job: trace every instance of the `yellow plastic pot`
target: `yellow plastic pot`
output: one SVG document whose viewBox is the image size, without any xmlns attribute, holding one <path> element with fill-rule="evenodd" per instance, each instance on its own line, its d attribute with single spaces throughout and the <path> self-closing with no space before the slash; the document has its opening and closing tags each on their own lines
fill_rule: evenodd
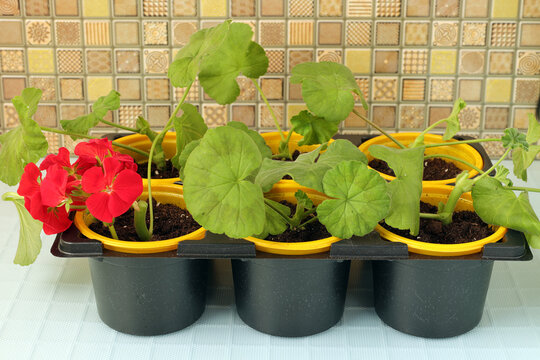
<svg viewBox="0 0 540 360">
<path fill-rule="evenodd" d="M 493 229 L 496 229 L 495 233 L 488 237 L 472 242 L 460 244 L 435 244 L 409 239 L 395 234 L 378 224 L 375 230 L 380 234 L 382 238 L 395 242 L 401 242 L 407 244 L 410 252 L 427 255 L 438 256 L 458 256 L 471 254 L 480 252 L 485 244 L 497 242 L 506 234 L 508 228 L 493 226 Z M 437 206 L 440 202 L 445 202 L 454 187 L 441 185 L 424 185 L 421 201 Z M 471 192 L 462 194 L 456 207 L 456 211 L 474 211 Z"/>
<path fill-rule="evenodd" d="M 205 235 L 205 228 L 201 228 L 193 232 L 180 237 L 165 240 L 140 242 L 117 240 L 100 235 L 91 230 L 88 226 L 95 219 L 87 212 L 78 211 L 75 216 L 74 221 L 76 226 L 82 234 L 91 239 L 97 240 L 103 243 L 104 248 L 118 252 L 140 254 L 159 253 L 177 249 L 179 242 L 185 240 L 201 240 Z M 186 208 L 183 196 L 183 187 L 175 184 L 152 184 L 152 196 L 157 201 L 163 203 L 176 205 L 182 208 Z M 148 198 L 146 187 L 140 198 L 144 200 Z"/>
<path fill-rule="evenodd" d="M 135 134 L 122 137 L 113 141 L 145 151 L 149 152 L 152 144 L 147 136 L 139 134 Z M 162 147 L 165 153 L 166 160 L 172 158 L 176 153 L 176 132 L 167 132 L 163 140 Z M 120 147 L 114 147 L 114 150 L 132 156 L 136 162 L 144 162 L 148 160 L 144 156 Z M 168 184 L 176 182 L 180 180 L 177 176 L 176 178 L 156 179 L 151 180 L 153 185 Z M 147 180 L 146 177 L 143 177 L 143 184 L 146 184 Z"/>
<path fill-rule="evenodd" d="M 444 146 L 425 149 L 425 155 L 436 154 L 442 154 L 449 155 L 460 158 L 476 166 L 477 168 L 482 169 L 484 165 L 483 160 L 479 152 L 471 146 L 467 144 L 458 144 L 460 145 Z M 367 157 L 370 162 L 373 158 L 369 151 L 369 147 L 374 144 L 397 148 L 399 147 L 384 135 L 380 135 L 369 140 L 361 144 L 359 148 Z M 391 135 L 397 140 L 406 145 L 412 143 L 420 133 L 397 133 Z M 430 134 L 426 134 L 424 140 L 424 144 L 432 144 L 444 142 L 441 135 Z M 477 171 L 457 161 L 448 159 L 443 160 L 452 162 L 459 168 L 463 170 L 469 170 L 469 177 L 471 178 L 477 175 Z M 423 181 L 423 184 L 442 185 L 455 183 L 455 178 L 450 179 L 430 181 Z M 380 173 L 382 177 L 389 181 L 395 179 L 395 177 Z"/>
<path fill-rule="evenodd" d="M 317 240 L 304 242 L 290 243 L 270 241 L 252 237 L 246 237 L 245 239 L 254 243 L 257 250 L 273 254 L 288 255 L 304 255 L 324 252 L 330 249 L 331 244 L 342 239 L 334 236 Z M 285 200 L 291 203 L 296 203 L 295 193 L 299 188 L 290 183 L 279 183 L 274 186 L 271 191 L 265 194 L 266 198 L 276 201 L 280 201 Z M 329 197 L 324 195 L 312 189 L 305 188 L 303 189 L 316 206 Z"/>
</svg>

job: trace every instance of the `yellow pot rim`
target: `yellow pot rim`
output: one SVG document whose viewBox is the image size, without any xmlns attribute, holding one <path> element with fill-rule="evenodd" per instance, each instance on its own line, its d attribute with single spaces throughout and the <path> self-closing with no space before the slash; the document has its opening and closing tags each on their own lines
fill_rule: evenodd
<svg viewBox="0 0 540 360">
<path fill-rule="evenodd" d="M 386 229 L 380 225 L 377 225 L 375 230 L 379 233 L 381 237 L 393 242 L 401 242 L 407 244 L 409 252 L 427 255 L 438 256 L 457 256 L 473 254 L 482 251 L 484 245 L 490 243 L 496 242 L 503 238 L 507 231 L 507 228 L 500 226 L 495 227 L 496 231 L 488 237 L 471 242 L 460 244 L 440 244 L 426 243 L 421 241 L 409 239 L 398 235 Z M 440 194 L 449 194 L 452 189 L 452 186 L 436 185 L 428 185 L 423 188 L 423 195 L 431 194 L 435 193 Z M 472 197 L 470 192 L 462 195 L 459 201 L 472 203 Z"/>
<path fill-rule="evenodd" d="M 484 165 L 482 157 L 478 151 L 468 144 L 459 144 L 452 147 L 457 147 L 463 152 L 467 152 L 470 156 L 474 158 L 473 165 L 480 169 L 482 169 Z M 368 150 L 371 145 L 380 144 L 388 142 L 388 138 L 384 135 L 380 135 L 368 140 L 360 145 L 359 148 L 364 154 L 369 155 L 369 151 Z M 421 133 L 417 132 L 405 132 L 401 133 L 390 134 L 398 140 L 407 144 L 413 141 Z M 451 142 L 442 140 L 442 135 L 432 134 L 425 134 L 424 139 L 426 144 L 446 142 Z M 450 178 L 452 179 L 438 180 L 422 181 L 423 184 L 440 185 L 445 185 L 455 183 L 456 178 Z M 385 180 L 390 181 L 394 180 L 396 177 L 378 172 Z M 469 174 L 469 178 L 475 177 L 478 173 L 475 169 L 470 169 Z M 444 147 L 441 147 L 442 151 L 444 151 Z"/>
<path fill-rule="evenodd" d="M 136 254 L 145 254 L 165 252 L 177 249 L 178 242 L 186 240 L 199 240 L 204 238 L 206 230 L 202 227 L 195 231 L 180 237 L 156 241 L 139 242 L 118 240 L 103 236 L 91 230 L 88 225 L 92 218 L 90 213 L 80 211 L 75 214 L 74 222 L 79 231 L 88 238 L 97 240 L 103 243 L 104 248 L 118 252 Z M 152 192 L 154 197 L 158 197 L 162 196 L 166 198 L 174 197 L 184 197 L 181 185 L 167 184 L 156 184 L 152 183 Z M 143 192 L 143 196 L 148 193 Z"/>
</svg>

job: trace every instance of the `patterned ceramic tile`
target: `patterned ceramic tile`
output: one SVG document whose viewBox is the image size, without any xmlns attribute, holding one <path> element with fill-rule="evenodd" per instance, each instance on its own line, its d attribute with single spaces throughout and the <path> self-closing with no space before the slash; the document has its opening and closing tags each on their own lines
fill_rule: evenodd
<svg viewBox="0 0 540 360">
<path fill-rule="evenodd" d="M 241 122 L 245 124 L 249 127 L 255 127 L 255 122 L 256 114 L 255 116 L 256 109 L 255 105 L 232 105 L 231 110 L 231 120 Z"/>
<path fill-rule="evenodd" d="M 456 70 L 456 62 L 457 50 L 431 50 L 431 63 L 430 68 L 432 74 L 454 74 Z"/>
<path fill-rule="evenodd" d="M 535 105 L 540 98 L 540 80 L 536 79 L 515 79 L 515 89 L 514 102 L 518 104 L 528 104 Z"/>
<path fill-rule="evenodd" d="M 521 29 L 520 46 L 535 47 L 540 47 L 540 37 L 537 35 L 540 34 L 540 23 L 521 23 Z"/>
<path fill-rule="evenodd" d="M 112 73 L 112 67 L 111 50 L 88 50 L 86 54 L 86 58 L 87 72 L 90 73 Z"/>
<path fill-rule="evenodd" d="M 146 78 L 146 96 L 147 100 L 170 100 L 170 91 L 169 80 L 166 78 Z"/>
<path fill-rule="evenodd" d="M 489 103 L 498 103 L 496 102 L 504 103 L 508 103 L 511 99 L 511 87 L 512 89 L 511 79 L 507 78 L 488 78 L 486 81 L 486 92 L 485 101 Z"/>
<path fill-rule="evenodd" d="M 255 85 L 254 85 L 252 80 L 245 77 L 240 77 L 237 79 L 240 89 L 240 93 L 237 99 L 239 101 L 253 101 L 255 100 L 257 95 L 257 91 Z M 206 93 L 205 96 L 207 96 Z"/>
<path fill-rule="evenodd" d="M 49 2 L 48 0 L 25 0 L 24 3 L 25 3 L 26 13 L 27 16 L 46 16 L 50 15 Z"/>
<path fill-rule="evenodd" d="M 422 101 L 425 99 L 425 95 L 426 79 L 403 79 L 402 94 L 402 100 L 407 101 Z"/>
<path fill-rule="evenodd" d="M 520 129 L 527 129 L 528 127 L 528 114 L 532 113 L 536 110 L 532 107 L 515 107 L 514 110 L 514 117 L 513 126 Z"/>
<path fill-rule="evenodd" d="M 137 50 L 117 50 L 115 54 L 116 60 L 116 71 L 120 73 L 136 73 L 140 72 L 140 52 Z"/>
<path fill-rule="evenodd" d="M 106 46 L 111 44 L 110 37 L 110 23 L 105 21 L 87 21 L 84 23 L 85 31 L 85 44 L 88 46 Z"/>
<path fill-rule="evenodd" d="M 524 0 L 492 0 L 492 18 L 515 18 L 518 16 L 518 12 L 519 2 L 521 2 Z"/>
<path fill-rule="evenodd" d="M 465 0 L 465 8 L 464 13 L 465 17 L 487 17 L 488 12 L 489 0 Z"/>
<path fill-rule="evenodd" d="M 364 121 L 353 113 L 351 112 L 348 117 L 344 120 L 344 124 L 343 124 L 345 129 L 366 129 L 367 125 L 365 121 Z M 361 106 L 355 106 L 354 109 L 355 110 L 361 114 L 366 117 L 368 117 L 367 111 Z"/>
<path fill-rule="evenodd" d="M 523 9 L 522 11 L 523 17 L 527 18 L 531 17 L 532 18 L 540 18 L 540 3 L 536 0 L 523 0 Z"/>
<path fill-rule="evenodd" d="M 426 22 L 405 22 L 405 45 L 428 45 L 429 28 L 430 24 Z"/>
<path fill-rule="evenodd" d="M 516 23 L 491 23 L 491 46 L 496 47 L 511 47 L 515 46 L 516 40 Z"/>
<path fill-rule="evenodd" d="M 61 100 L 83 100 L 84 96 L 83 87 L 84 89 L 83 79 L 79 78 L 60 78 L 60 96 Z"/>
<path fill-rule="evenodd" d="M 373 101 L 397 101 L 397 78 L 384 77 L 374 77 L 373 80 L 373 98 L 372 96 Z"/>
<path fill-rule="evenodd" d="M 342 16 L 343 12 L 343 2 L 345 1 L 339 0 L 319 0 L 319 16 L 334 16 L 332 17 Z"/>
<path fill-rule="evenodd" d="M 486 142 L 482 144 L 483 146 L 486 150 L 489 156 L 493 157 L 498 158 L 503 154 L 505 150 L 500 141 L 496 141 L 498 142 Z M 483 133 L 481 137 L 484 138 L 500 138 L 502 134 L 498 133 Z"/>
<path fill-rule="evenodd" d="M 302 111 L 304 110 L 308 110 L 306 105 L 304 104 L 290 104 L 290 102 L 287 106 L 287 117 L 285 118 L 289 119 L 298 114 Z"/>
<path fill-rule="evenodd" d="M 431 1 L 429 0 L 409 0 L 407 1 L 406 10 L 406 16 L 409 17 L 428 17 L 430 14 L 430 5 Z"/>
<path fill-rule="evenodd" d="M 371 73 L 371 50 L 359 49 L 347 49 L 345 53 L 346 54 L 345 59 L 345 65 L 354 73 L 360 73 L 362 74 L 367 73 Z"/>
<path fill-rule="evenodd" d="M 431 79 L 430 92 L 430 101 L 453 101 L 454 87 L 455 80 L 451 79 Z"/>
<path fill-rule="evenodd" d="M 359 87 L 366 100 L 370 98 L 369 85 L 370 81 L 369 78 L 365 77 L 355 77 L 355 80 Z M 360 102 L 361 100 L 359 96 L 355 94 L 353 94 L 354 97 L 356 102 Z"/>
<path fill-rule="evenodd" d="M 152 127 L 163 127 L 167 122 L 170 117 L 171 111 L 170 106 L 166 105 L 153 105 L 149 106 L 146 106 L 146 119 Z"/>
<path fill-rule="evenodd" d="M 518 74 L 523 75 L 536 75 L 540 74 L 540 52 L 526 51 L 528 52 L 519 52 L 518 66 L 517 70 Z"/>
<path fill-rule="evenodd" d="M 166 74 L 169 64 L 169 50 L 144 50 L 145 66 L 145 72 L 152 74 Z"/>
<path fill-rule="evenodd" d="M 292 68 L 296 65 L 300 63 L 312 61 L 314 60 L 314 55 L 312 50 L 289 50 L 289 72 L 291 72 Z"/>
<path fill-rule="evenodd" d="M 182 46 L 188 43 L 190 36 L 198 30 L 198 26 L 197 22 L 193 21 L 183 21 L 179 22 L 172 22 L 172 33 L 173 45 L 180 45 Z"/>
<path fill-rule="evenodd" d="M 284 46 L 285 44 L 286 38 L 285 34 L 286 30 L 285 25 L 285 21 L 262 21 L 259 23 L 260 35 L 259 33 L 260 44 L 263 46 Z"/>
<path fill-rule="evenodd" d="M 371 17 L 372 15 L 374 2 L 370 0 L 347 0 L 347 15 L 350 17 Z"/>
<path fill-rule="evenodd" d="M 116 46 L 128 46 L 139 45 L 140 42 L 139 37 L 139 22 L 133 21 L 118 21 L 114 23 L 114 37 Z"/>
<path fill-rule="evenodd" d="M 21 15 L 20 14 L 19 0 L 0 0 L 0 15 L 15 16 Z"/>
<path fill-rule="evenodd" d="M 330 50 L 332 49 L 327 49 L 325 50 L 318 50 L 317 53 L 317 62 L 329 62 L 342 63 L 343 53 L 344 52 L 340 49 Z"/>
<path fill-rule="evenodd" d="M 373 106 L 372 110 L 373 114 L 372 117 L 372 121 L 378 125 L 383 128 L 394 128 L 396 125 L 396 106 Z"/>
<path fill-rule="evenodd" d="M 399 124 L 400 128 L 415 129 L 420 129 L 424 127 L 425 119 L 425 105 L 402 105 L 400 108 L 400 119 Z"/>
<path fill-rule="evenodd" d="M 137 16 L 138 14 L 138 5 L 137 7 L 138 1 L 136 0 L 112 0 L 113 2 L 113 12 L 115 16 Z"/>
<path fill-rule="evenodd" d="M 168 0 L 143 0 L 143 15 L 151 17 L 163 17 L 168 15 Z"/>
<path fill-rule="evenodd" d="M 365 21 L 351 21 L 347 23 L 347 27 L 346 46 L 363 46 L 371 44 L 371 30 L 372 26 L 371 22 Z"/>
<path fill-rule="evenodd" d="M 318 22 L 318 45 L 341 45 L 342 41 L 342 34 L 343 22 L 334 22 L 327 21 L 323 22 Z"/>
<path fill-rule="evenodd" d="M 458 22 L 433 22 L 433 46 L 453 46 L 457 45 L 458 33 Z"/>
<path fill-rule="evenodd" d="M 85 105 L 61 105 L 60 108 L 60 113 L 61 119 L 68 120 L 74 119 L 85 114 Z"/>
<path fill-rule="evenodd" d="M 24 57 L 23 59 L 24 54 L 23 50 L 10 50 L 4 49 L 6 50 L 0 50 L 0 54 L 1 68 L 2 72 L 22 72 L 25 70 L 24 61 Z"/>
<path fill-rule="evenodd" d="M 375 41 L 376 45 L 399 45 L 400 33 L 400 22 L 376 22 L 376 34 Z"/>
<path fill-rule="evenodd" d="M 487 106 L 489 107 L 485 107 L 485 129 L 504 129 L 508 127 L 509 123 L 509 107 L 491 107 Z"/>
<path fill-rule="evenodd" d="M 56 44 L 62 46 L 81 45 L 82 41 L 81 30 L 81 25 L 79 21 L 55 21 L 55 30 Z"/>
<path fill-rule="evenodd" d="M 88 100 L 93 101 L 97 100 L 99 97 L 107 95 L 113 88 L 113 84 L 112 77 L 90 77 L 90 75 L 87 79 L 87 96 Z"/>
<path fill-rule="evenodd" d="M 314 27 L 314 21 L 290 21 L 289 24 L 289 45 L 313 45 Z"/>
<path fill-rule="evenodd" d="M 491 51 L 489 54 L 489 74 L 510 74 L 513 72 L 514 56 L 514 52 L 506 51 L 508 52 L 500 51 Z"/>
<path fill-rule="evenodd" d="M 116 89 L 121 95 L 121 100 L 142 100 L 141 91 L 141 82 L 139 78 L 117 78 L 117 85 Z"/>
<path fill-rule="evenodd" d="M 143 110 L 142 106 L 138 105 L 121 105 L 118 111 L 118 120 L 120 125 L 131 127 L 135 127 L 138 117 L 143 115 Z"/>
<path fill-rule="evenodd" d="M 399 17 L 401 14 L 401 0 L 377 0 L 376 5 L 376 17 Z"/>
<path fill-rule="evenodd" d="M 28 71 L 31 73 L 44 73 L 51 74 L 55 72 L 54 59 L 53 49 L 37 49 L 31 48 L 27 50 L 28 62 Z"/>
<path fill-rule="evenodd" d="M 0 39 L 0 45 L 23 45 L 23 39 L 22 22 L 15 20 L 16 21 L 10 20 L 0 20 L 0 33 L 2 36 Z"/>
<path fill-rule="evenodd" d="M 269 60 L 268 73 L 283 73 L 285 69 L 285 51 L 283 50 L 268 50 L 267 49 L 266 54 Z"/>
<path fill-rule="evenodd" d="M 429 109 L 429 125 L 431 125 L 438 121 L 442 119 L 448 118 L 451 114 L 452 108 L 451 106 L 430 106 Z M 442 125 L 437 127 L 438 128 L 442 128 L 446 125 Z"/>
<path fill-rule="evenodd" d="M 435 16 L 440 17 L 457 17 L 459 13 L 460 7 L 460 0 L 437 0 L 436 3 L 435 12 Z"/>
<path fill-rule="evenodd" d="M 402 69 L 403 74 L 427 74 L 428 54 L 427 50 L 403 50 Z"/>
<path fill-rule="evenodd" d="M 288 3 L 289 12 L 289 16 L 294 17 L 310 17 L 314 15 L 314 0 L 289 0 Z"/>
<path fill-rule="evenodd" d="M 282 100 L 284 97 L 284 78 L 262 78 L 260 86 L 268 100 Z"/>
<path fill-rule="evenodd" d="M 464 23 L 463 28 L 462 45 L 469 46 L 482 46 L 486 45 L 486 37 L 487 23 L 469 22 L 471 23 Z"/>
<path fill-rule="evenodd" d="M 4 100 L 11 100 L 12 98 L 21 94 L 23 89 L 26 87 L 26 78 L 10 77 L 4 77 L 0 80 L 2 80 L 2 91 Z"/>
<path fill-rule="evenodd" d="M 200 0 L 201 8 L 201 16 L 206 17 L 227 17 L 227 0 Z"/>
<path fill-rule="evenodd" d="M 82 11 L 84 17 L 110 17 L 109 8 L 109 0 L 82 0 Z"/>
<path fill-rule="evenodd" d="M 45 137 L 49 145 L 47 152 L 49 154 L 57 154 L 59 149 L 62 145 L 61 140 L 62 142 L 61 137 L 59 134 L 49 133 L 45 133 Z"/>
<path fill-rule="evenodd" d="M 479 129 L 480 125 L 481 117 L 481 107 L 479 106 L 469 105 L 461 111 L 459 115 L 459 118 L 462 129 Z"/>
<path fill-rule="evenodd" d="M 203 111 L 202 113 L 206 123 L 210 127 L 214 127 L 226 124 L 228 119 L 227 111 L 227 107 L 222 105 L 214 104 L 203 104 Z"/>
<path fill-rule="evenodd" d="M 251 17 L 255 16 L 256 0 L 231 0 L 231 15 L 235 17 Z"/>
<path fill-rule="evenodd" d="M 34 87 L 42 90 L 42 96 L 41 101 L 52 101 L 56 100 L 56 86 L 55 79 L 51 77 L 30 77 L 29 82 L 31 87 Z"/>
<path fill-rule="evenodd" d="M 26 38 L 29 44 L 34 45 L 49 45 L 51 42 L 51 22 L 47 20 L 34 20 L 26 22 Z"/>
<path fill-rule="evenodd" d="M 302 89 L 301 84 L 294 84 L 290 82 L 290 77 L 288 80 L 288 100 L 302 100 L 302 96 L 301 89 Z"/>
<path fill-rule="evenodd" d="M 191 102 L 199 101 L 199 98 L 200 86 L 197 79 L 191 87 L 187 96 L 186 97 L 186 101 Z M 174 101 L 178 101 L 182 98 L 184 94 L 186 89 L 184 88 L 174 88 Z"/>
<path fill-rule="evenodd" d="M 375 50 L 375 73 L 398 73 L 399 55 L 399 51 L 395 50 L 396 51 Z"/>
<path fill-rule="evenodd" d="M 57 64 L 59 73 L 82 73 L 83 69 L 82 51 L 80 50 L 64 49 L 66 50 L 57 50 Z"/>
<path fill-rule="evenodd" d="M 482 93 L 482 79 L 459 79 L 459 97 L 468 102 L 471 101 L 476 102 L 481 101 Z"/>
<path fill-rule="evenodd" d="M 460 53 L 460 63 L 459 70 L 460 74 L 480 74 L 484 72 L 485 54 L 485 50 L 462 50 Z"/>
<path fill-rule="evenodd" d="M 12 104 L 4 104 L 3 110 L 4 126 L 7 128 L 11 128 L 15 127 L 19 125 L 19 120 L 17 112 L 15 108 Z"/>
<path fill-rule="evenodd" d="M 268 107 L 264 104 L 260 104 L 259 109 L 259 126 L 265 128 L 275 128 L 275 123 L 271 113 Z M 271 104 L 271 108 L 275 115 L 277 120 L 281 127 L 285 127 L 284 118 L 284 106 L 280 104 Z"/>
<path fill-rule="evenodd" d="M 144 22 L 144 45 L 168 45 L 168 22 L 157 22 L 151 21 L 153 22 Z"/>
<path fill-rule="evenodd" d="M 173 14 L 176 16 L 193 16 L 197 15 L 197 0 L 173 0 Z"/>
<path fill-rule="evenodd" d="M 38 124 L 42 126 L 53 127 L 57 127 L 57 109 L 56 105 L 39 105 L 37 110 L 33 118 Z"/>
</svg>

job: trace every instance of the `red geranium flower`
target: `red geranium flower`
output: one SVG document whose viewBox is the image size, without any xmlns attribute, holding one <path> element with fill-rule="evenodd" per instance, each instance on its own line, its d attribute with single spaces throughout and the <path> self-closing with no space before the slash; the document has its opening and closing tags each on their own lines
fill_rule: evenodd
<svg viewBox="0 0 540 360">
<path fill-rule="evenodd" d="M 40 170 L 47 170 L 51 166 L 55 164 L 59 165 L 63 168 L 72 168 L 72 165 L 70 161 L 70 153 L 68 149 L 64 147 L 61 147 L 57 155 L 49 154 L 43 161 L 40 165 Z"/>
</svg>

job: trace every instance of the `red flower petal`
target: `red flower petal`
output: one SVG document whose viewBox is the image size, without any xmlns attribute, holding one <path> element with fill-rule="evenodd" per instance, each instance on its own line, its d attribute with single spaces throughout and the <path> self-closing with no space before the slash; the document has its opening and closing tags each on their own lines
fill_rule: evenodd
<svg viewBox="0 0 540 360">
<path fill-rule="evenodd" d="M 123 165 L 120 161 L 115 158 L 111 157 L 103 159 L 103 166 L 105 177 L 106 184 L 109 186 L 112 185 L 113 182 L 118 173 L 123 170 Z"/>
<path fill-rule="evenodd" d="M 48 168 L 46 176 L 43 180 L 41 184 L 41 190 L 42 200 L 44 205 L 50 207 L 56 207 L 69 196 L 66 193 L 66 189 L 68 178 L 68 172 L 62 168 L 60 164 L 53 164 Z"/>
<path fill-rule="evenodd" d="M 70 160 L 70 154 L 66 147 L 61 147 L 57 155 L 51 154 L 46 157 L 40 165 L 40 170 L 44 170 L 48 169 L 51 165 L 57 164 L 62 167 L 66 167 L 71 168 L 72 166 Z"/>
<path fill-rule="evenodd" d="M 99 167 L 93 167 L 85 172 L 82 178 L 82 190 L 90 194 L 99 192 L 105 189 L 107 185 L 105 179 L 102 169 Z"/>
<path fill-rule="evenodd" d="M 56 234 L 66 230 L 69 228 L 72 222 L 69 218 L 64 206 L 56 208 L 50 208 L 47 212 L 46 216 L 43 220 L 43 230 L 47 235 Z"/>
<path fill-rule="evenodd" d="M 41 180 L 41 172 L 35 163 L 30 163 L 25 166 L 24 172 L 21 178 L 17 192 L 20 196 L 28 197 L 40 192 L 40 186 L 37 179 Z"/>
<path fill-rule="evenodd" d="M 79 143 L 74 149 L 74 153 L 79 156 L 87 156 L 93 158 L 98 158 L 101 162 L 106 156 L 111 156 L 115 153 L 112 148 L 112 142 L 105 138 L 101 139 L 92 139 L 86 142 Z"/>
<path fill-rule="evenodd" d="M 121 199 L 130 204 L 134 202 L 141 194 L 143 190 L 142 177 L 133 170 L 122 170 L 117 176 L 112 186 L 113 193 L 117 194 Z"/>
<path fill-rule="evenodd" d="M 93 216 L 99 220 L 110 224 L 113 220 L 113 216 L 109 210 L 109 206 L 110 194 L 103 192 L 99 192 L 94 194 L 93 194 L 86 200 L 86 204 L 88 209 Z"/>
<path fill-rule="evenodd" d="M 126 202 L 122 199 L 114 192 L 110 194 L 109 202 L 108 204 L 109 210 L 113 217 L 116 217 L 121 215 L 128 211 L 129 209 L 133 203 L 133 201 L 129 202 Z"/>
</svg>

